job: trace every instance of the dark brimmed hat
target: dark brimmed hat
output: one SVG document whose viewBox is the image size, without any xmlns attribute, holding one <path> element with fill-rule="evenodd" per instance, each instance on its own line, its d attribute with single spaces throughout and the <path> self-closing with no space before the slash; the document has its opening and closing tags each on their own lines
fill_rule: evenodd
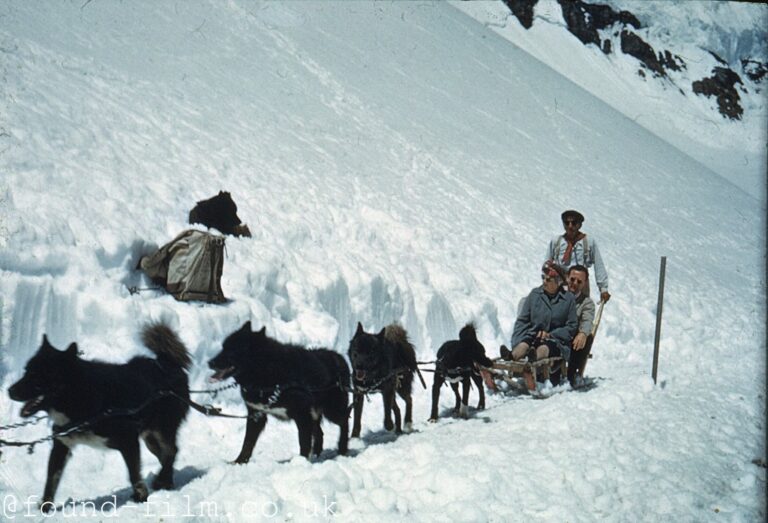
<svg viewBox="0 0 768 523">
<path fill-rule="evenodd" d="M 575 210 L 565 210 L 561 215 L 561 220 L 564 221 L 568 218 L 575 218 L 578 222 L 583 223 L 584 221 L 584 216 L 579 212 Z"/>
</svg>

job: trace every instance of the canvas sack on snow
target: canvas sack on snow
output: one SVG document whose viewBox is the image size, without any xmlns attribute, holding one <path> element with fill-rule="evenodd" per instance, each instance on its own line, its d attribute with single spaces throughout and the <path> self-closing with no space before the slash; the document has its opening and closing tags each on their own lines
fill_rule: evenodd
<svg viewBox="0 0 768 523">
<path fill-rule="evenodd" d="M 225 298 L 222 291 L 220 282 L 223 270 L 223 254 L 225 237 L 195 230 L 185 230 L 170 242 L 163 246 L 155 254 L 141 258 L 140 267 L 152 280 L 160 283 L 177 299 L 182 301 L 199 300 L 216 303 L 223 302 Z"/>
</svg>

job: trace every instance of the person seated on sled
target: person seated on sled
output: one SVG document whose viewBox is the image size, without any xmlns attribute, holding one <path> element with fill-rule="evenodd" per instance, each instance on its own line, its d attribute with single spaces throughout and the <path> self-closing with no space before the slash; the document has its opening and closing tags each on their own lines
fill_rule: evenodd
<svg viewBox="0 0 768 523">
<path fill-rule="evenodd" d="M 552 260 L 548 260 L 542 268 L 542 285 L 533 289 L 523 303 L 515 324 L 511 340 L 512 351 L 502 350 L 502 356 L 506 359 L 519 360 L 528 355 L 530 349 L 534 348 L 529 359 L 537 360 L 552 357 L 562 356 L 567 361 L 570 355 L 572 341 L 578 327 L 574 295 L 562 287 L 562 277 Z M 554 385 L 559 384 L 559 366 L 558 371 L 552 373 L 551 380 Z"/>
<path fill-rule="evenodd" d="M 547 259 L 552 260 L 565 270 L 575 265 L 581 265 L 588 268 L 594 265 L 595 277 L 600 293 L 601 302 L 607 302 L 611 296 L 608 290 L 608 276 L 596 242 L 593 238 L 580 231 L 584 218 L 582 214 L 575 210 L 567 210 L 560 215 L 566 232 L 550 241 L 547 252 Z M 590 295 L 589 283 L 588 280 L 582 293 Z"/>
<path fill-rule="evenodd" d="M 581 265 L 575 265 L 569 268 L 567 280 L 568 288 L 575 298 L 578 329 L 572 343 L 572 350 L 568 362 L 567 376 L 571 386 L 575 386 L 575 378 L 583 369 L 591 347 L 591 334 L 595 313 L 595 302 L 583 292 L 589 277 L 588 269 Z"/>
</svg>

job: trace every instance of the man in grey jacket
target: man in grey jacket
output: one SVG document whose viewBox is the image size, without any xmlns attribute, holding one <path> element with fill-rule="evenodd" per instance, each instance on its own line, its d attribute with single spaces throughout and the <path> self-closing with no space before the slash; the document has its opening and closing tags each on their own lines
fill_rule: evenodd
<svg viewBox="0 0 768 523">
<path fill-rule="evenodd" d="M 581 265 L 574 265 L 569 269 L 567 279 L 568 289 L 575 297 L 578 328 L 572 344 L 572 349 L 568 363 L 568 379 L 572 387 L 576 385 L 576 376 L 581 374 L 587 360 L 591 346 L 592 338 L 591 334 L 593 322 L 595 317 L 595 303 L 590 297 L 583 293 L 589 275 L 587 268 Z"/>
<path fill-rule="evenodd" d="M 577 210 L 566 210 L 561 216 L 565 232 L 550 241 L 547 252 L 547 259 L 552 260 L 565 270 L 574 265 L 581 265 L 588 268 L 594 265 L 595 277 L 600 293 L 601 302 L 607 302 L 611 296 L 608 290 L 608 275 L 595 239 L 588 236 L 580 230 L 585 217 Z M 583 294 L 590 295 L 588 280 Z"/>
<path fill-rule="evenodd" d="M 525 300 L 515 324 L 511 340 L 511 359 L 516 360 L 524 358 L 532 346 L 535 351 L 535 360 L 550 357 L 561 356 L 567 361 L 570 355 L 572 341 L 578 327 L 575 298 L 573 294 L 562 287 L 561 277 L 551 261 L 547 261 L 542 269 L 542 286 L 534 288 Z M 553 372 L 552 383 L 557 384 L 559 377 Z"/>
</svg>

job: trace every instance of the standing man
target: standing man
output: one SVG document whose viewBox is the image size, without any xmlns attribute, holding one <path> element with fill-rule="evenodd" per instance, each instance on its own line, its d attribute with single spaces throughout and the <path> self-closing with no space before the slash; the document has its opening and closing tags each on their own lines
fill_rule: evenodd
<svg viewBox="0 0 768 523">
<path fill-rule="evenodd" d="M 565 233 L 554 238 L 549 244 L 546 260 L 552 260 L 565 270 L 575 265 L 581 265 L 588 268 L 594 266 L 595 277 L 600 293 L 601 302 L 607 302 L 611 296 L 608 290 L 608 276 L 595 240 L 580 231 L 585 216 L 575 210 L 566 210 L 561 216 Z M 588 281 L 582 293 L 590 295 Z"/>
<path fill-rule="evenodd" d="M 568 289 L 574 295 L 576 304 L 576 313 L 578 324 L 578 329 L 572 343 L 572 348 L 567 369 L 568 379 L 572 387 L 576 387 L 577 376 L 581 376 L 591 348 L 592 342 L 591 333 L 595 316 L 595 302 L 583 292 L 589 277 L 587 268 L 581 265 L 574 265 L 569 270 L 567 280 Z"/>
</svg>

